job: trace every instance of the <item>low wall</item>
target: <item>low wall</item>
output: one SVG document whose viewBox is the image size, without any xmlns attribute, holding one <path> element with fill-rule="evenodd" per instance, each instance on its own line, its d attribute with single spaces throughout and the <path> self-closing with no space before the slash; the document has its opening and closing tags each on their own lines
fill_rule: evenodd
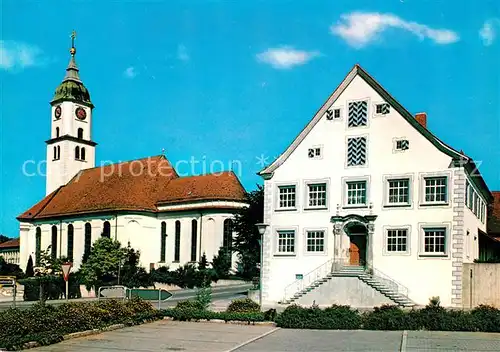
<svg viewBox="0 0 500 352">
<path fill-rule="evenodd" d="M 375 306 L 379 306 L 385 304 L 395 304 L 394 302 L 356 277 L 332 277 L 329 281 L 311 291 L 297 300 L 296 303 L 303 306 L 311 306 L 313 303 L 321 307 L 331 306 L 332 304 L 343 305 L 349 305 L 355 308 L 371 308 Z"/>
<path fill-rule="evenodd" d="M 500 263 L 463 263 L 462 292 L 462 302 L 463 308 L 472 308 L 481 304 L 493 306 L 500 309 Z"/>
</svg>

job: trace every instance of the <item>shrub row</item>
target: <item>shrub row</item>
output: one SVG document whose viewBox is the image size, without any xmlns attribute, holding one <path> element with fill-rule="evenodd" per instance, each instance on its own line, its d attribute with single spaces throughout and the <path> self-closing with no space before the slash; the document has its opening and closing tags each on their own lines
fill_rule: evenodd
<svg viewBox="0 0 500 352">
<path fill-rule="evenodd" d="M 320 309 L 316 307 L 306 308 L 294 305 L 286 308 L 282 313 L 277 316 L 276 322 L 279 327 L 286 328 L 315 329 L 356 329 L 379 330 L 419 330 L 500 332 L 500 310 L 492 307 L 482 305 L 470 311 L 454 310 L 449 310 L 439 306 L 429 305 L 422 309 L 416 310 L 403 310 L 396 306 L 387 306 L 376 307 L 373 311 L 362 313 L 347 306 L 334 306 L 324 309 Z"/>
<path fill-rule="evenodd" d="M 0 313 L 0 348 L 11 350 L 19 349 L 27 342 L 35 341 L 43 345 L 49 344 L 61 341 L 66 334 L 95 329 L 101 329 L 107 326 L 118 324 L 133 325 L 148 320 L 159 319 L 162 315 L 147 302 L 137 299 L 127 301 L 109 300 L 87 303 L 82 302 L 68 303 L 57 306 L 42 304 L 37 304 L 27 309 L 10 309 Z"/>
</svg>

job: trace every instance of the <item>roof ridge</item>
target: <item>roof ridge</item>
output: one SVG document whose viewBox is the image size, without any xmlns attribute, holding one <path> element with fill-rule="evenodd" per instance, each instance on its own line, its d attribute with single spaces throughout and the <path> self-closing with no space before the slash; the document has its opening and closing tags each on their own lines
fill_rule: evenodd
<svg viewBox="0 0 500 352">
<path fill-rule="evenodd" d="M 169 162 L 170 166 L 171 165 L 173 164 L 167 159 L 165 155 L 161 154 L 157 155 L 150 156 L 144 157 L 143 157 L 136 159 L 114 162 L 110 164 L 107 164 L 98 166 L 94 166 L 94 167 L 81 170 L 79 171 L 84 171 L 93 170 L 108 166 L 124 164 L 133 162 L 138 161 L 142 161 L 148 159 L 154 158 L 158 158 L 163 159 Z"/>
<path fill-rule="evenodd" d="M 236 176 L 236 174 L 231 170 L 223 170 L 225 171 L 218 172 L 214 172 L 197 175 L 181 176 L 177 178 L 180 179 L 184 179 L 194 177 L 200 177 L 211 176 L 215 176 L 223 174 L 232 174 Z"/>
</svg>

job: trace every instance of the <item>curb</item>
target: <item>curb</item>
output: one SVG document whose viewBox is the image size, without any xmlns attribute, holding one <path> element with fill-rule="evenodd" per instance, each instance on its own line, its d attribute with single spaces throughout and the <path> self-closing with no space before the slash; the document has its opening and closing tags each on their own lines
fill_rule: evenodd
<svg viewBox="0 0 500 352">
<path fill-rule="evenodd" d="M 275 322 L 263 321 L 259 322 L 239 321 L 235 321 L 233 320 L 227 321 L 219 319 L 213 319 L 209 320 L 205 319 L 201 319 L 197 320 L 191 320 L 188 322 L 203 323 L 225 324 L 246 325 L 268 326 L 277 327 L 276 323 Z M 164 317 L 163 320 L 171 321 L 175 320 L 171 317 Z"/>
</svg>

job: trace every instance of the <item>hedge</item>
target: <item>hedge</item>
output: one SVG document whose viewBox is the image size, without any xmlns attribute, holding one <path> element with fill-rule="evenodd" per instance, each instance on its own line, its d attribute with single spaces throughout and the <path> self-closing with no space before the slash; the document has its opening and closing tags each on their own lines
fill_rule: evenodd
<svg viewBox="0 0 500 352">
<path fill-rule="evenodd" d="M 63 278 L 59 276 L 48 276 L 41 279 L 43 280 L 45 299 L 50 300 L 55 300 L 64 298 L 65 294 L 65 282 Z M 19 280 L 19 284 L 24 285 L 24 301 L 39 301 L 40 279 L 38 278 L 26 278 L 28 279 Z M 70 274 L 68 292 L 69 290 L 69 298 L 81 298 L 80 283 L 79 278 L 74 274 Z"/>
<path fill-rule="evenodd" d="M 380 330 L 416 330 L 447 331 L 500 332 L 500 310 L 493 307 L 482 305 L 470 311 L 446 309 L 440 306 L 430 305 L 422 309 L 403 310 L 396 306 L 386 306 L 377 307 L 371 312 L 361 313 L 346 306 L 334 306 L 324 309 L 315 307 L 307 308 L 294 305 L 288 307 L 277 317 L 276 322 L 279 327 L 286 328 L 315 329 L 353 329 Z"/>
<path fill-rule="evenodd" d="M 27 309 L 10 309 L 0 313 L 0 348 L 14 350 L 22 348 L 24 344 L 34 341 L 42 345 L 52 344 L 61 341 L 66 334 L 95 329 L 101 329 L 114 324 L 134 325 L 147 320 L 161 319 L 162 315 L 149 303 L 136 298 L 127 301 L 109 300 L 87 303 L 82 302 L 68 303 L 57 306 L 45 304 L 37 304 Z"/>
</svg>

